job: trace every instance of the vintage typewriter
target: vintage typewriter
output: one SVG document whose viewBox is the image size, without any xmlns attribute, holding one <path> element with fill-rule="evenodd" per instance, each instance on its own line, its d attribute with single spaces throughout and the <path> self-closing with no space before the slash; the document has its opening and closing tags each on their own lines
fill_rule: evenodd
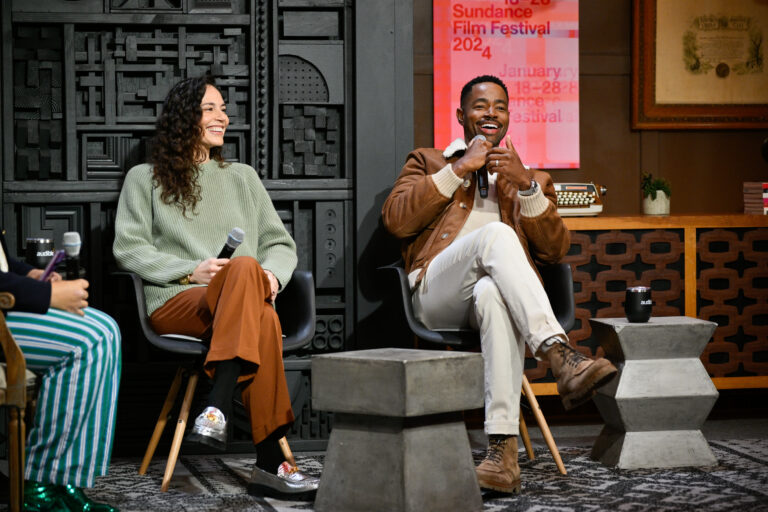
<svg viewBox="0 0 768 512">
<path fill-rule="evenodd" d="M 591 183 L 555 183 L 554 185 L 557 197 L 558 212 L 562 217 L 573 216 L 594 216 L 602 212 L 603 208 L 601 197 L 606 194 L 607 188 Z"/>
</svg>

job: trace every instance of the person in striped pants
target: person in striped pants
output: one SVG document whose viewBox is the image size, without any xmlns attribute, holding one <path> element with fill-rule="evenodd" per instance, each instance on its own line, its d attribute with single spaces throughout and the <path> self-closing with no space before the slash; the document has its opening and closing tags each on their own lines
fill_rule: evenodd
<svg viewBox="0 0 768 512">
<path fill-rule="evenodd" d="M 55 272 L 48 281 L 39 281 L 41 270 L 9 257 L 4 238 L 0 236 L 2 251 L 0 255 L 0 291 L 12 292 L 16 300 L 14 308 L 6 314 L 6 323 L 25 356 L 27 367 L 39 375 L 41 380 L 35 417 L 28 436 L 25 470 L 24 511 L 115 511 L 113 507 L 90 500 L 81 488 L 93 486 L 95 477 L 107 474 L 113 441 L 121 364 L 119 327 L 111 317 L 96 309 L 87 307 L 87 281 L 82 279 L 65 281 Z"/>
</svg>

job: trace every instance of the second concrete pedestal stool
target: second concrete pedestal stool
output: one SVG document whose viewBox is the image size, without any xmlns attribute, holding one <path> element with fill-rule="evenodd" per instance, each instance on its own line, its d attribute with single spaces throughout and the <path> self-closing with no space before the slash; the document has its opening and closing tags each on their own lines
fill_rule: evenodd
<svg viewBox="0 0 768 512">
<path fill-rule="evenodd" d="M 315 410 L 334 411 L 333 425 L 315 505 L 317 511 L 337 512 L 356 511 L 419 512 L 452 510 L 479 511 L 483 507 L 468 438 L 461 411 L 483 406 L 483 361 L 480 353 L 449 352 L 387 348 L 321 355 L 312 357 L 312 405 Z"/>
<path fill-rule="evenodd" d="M 619 368 L 619 376 L 608 384 L 599 389 L 594 401 L 606 423 L 592 450 L 592 457 L 606 464 L 625 469 L 714 465 L 717 461 L 700 429 L 716 400 L 718 393 L 699 357 L 715 329 L 716 323 L 685 317 L 656 317 L 645 323 L 630 323 L 624 318 L 604 318 L 590 319 L 593 333 L 605 351 L 607 358 Z"/>
</svg>

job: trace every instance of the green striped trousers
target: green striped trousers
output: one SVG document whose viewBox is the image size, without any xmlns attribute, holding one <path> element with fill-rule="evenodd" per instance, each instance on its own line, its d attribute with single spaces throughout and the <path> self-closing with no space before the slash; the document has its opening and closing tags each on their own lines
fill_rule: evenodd
<svg viewBox="0 0 768 512">
<path fill-rule="evenodd" d="M 121 365 L 119 328 L 111 317 L 96 309 L 86 308 L 84 317 L 52 308 L 45 314 L 40 314 L 10 311 L 5 321 L 25 356 L 27 367 L 42 377 L 34 422 L 28 434 L 25 479 L 39 482 L 82 487 L 92 487 L 96 476 L 101 476 L 107 473 L 113 442 Z"/>
</svg>

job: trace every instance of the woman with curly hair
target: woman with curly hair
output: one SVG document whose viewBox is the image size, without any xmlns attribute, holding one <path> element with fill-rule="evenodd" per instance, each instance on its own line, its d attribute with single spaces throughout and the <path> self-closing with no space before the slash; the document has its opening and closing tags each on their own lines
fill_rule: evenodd
<svg viewBox="0 0 768 512">
<path fill-rule="evenodd" d="M 273 306 L 278 290 L 288 282 L 297 262 L 296 246 L 276 212 L 256 170 L 245 164 L 224 162 L 221 151 L 229 121 L 224 101 L 211 76 L 183 80 L 170 89 L 157 123 L 149 163 L 133 167 L 126 176 L 118 205 L 113 252 L 120 266 L 142 277 L 152 327 L 160 334 L 177 333 L 211 340 L 203 369 L 214 381 L 207 403 L 187 439 L 221 449 L 226 447 L 226 426 L 231 414 L 233 394 L 238 383 L 243 383 L 243 400 L 249 416 L 258 459 L 248 489 L 279 496 L 312 493 L 317 487 L 317 479 L 307 477 L 285 462 L 278 442 L 294 420 L 283 369 L 281 327 Z M 222 247 L 223 236 L 237 226 L 247 234 L 232 259 L 214 257 Z"/>
</svg>

